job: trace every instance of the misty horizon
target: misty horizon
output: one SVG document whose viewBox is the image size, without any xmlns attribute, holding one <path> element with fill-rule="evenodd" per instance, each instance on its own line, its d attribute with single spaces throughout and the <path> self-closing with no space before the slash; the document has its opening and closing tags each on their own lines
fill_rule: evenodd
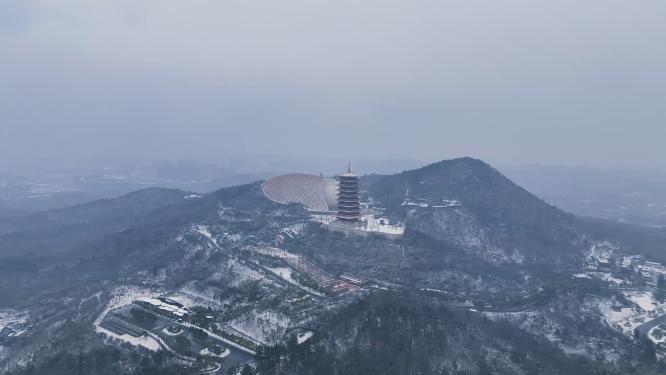
<svg viewBox="0 0 666 375">
<path fill-rule="evenodd" d="M 537 164 L 641 169 L 666 168 L 666 156 L 661 152 L 665 131 L 666 48 L 663 42 L 666 26 L 662 19 L 666 5 L 658 0 L 629 5 L 621 1 L 476 3 L 424 2 L 419 4 L 363 2 L 251 4 L 243 2 L 113 2 L 91 7 L 84 1 L 69 2 L 12 0 L 5 3 L 0 20 L 0 116 L 0 165 L 57 160 L 64 162 L 123 156 L 132 159 L 255 159 L 262 155 L 294 160 L 307 154 L 319 159 L 365 160 L 412 159 L 427 162 L 469 155 L 496 165 Z"/>
<path fill-rule="evenodd" d="M 266 0 L 4 0 L 0 9 L 0 374 L 5 375 L 454 375 L 663 375 L 666 369 L 666 0 L 584 0 L 465 0 Z"/>
</svg>

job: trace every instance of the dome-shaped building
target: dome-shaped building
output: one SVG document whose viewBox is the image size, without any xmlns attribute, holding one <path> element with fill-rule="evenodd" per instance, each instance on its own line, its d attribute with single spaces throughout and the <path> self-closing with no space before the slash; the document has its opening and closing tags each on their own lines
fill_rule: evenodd
<svg viewBox="0 0 666 375">
<path fill-rule="evenodd" d="M 299 203 L 311 211 L 324 212 L 334 211 L 337 206 L 338 181 L 315 175 L 307 174 L 293 173 L 274 177 L 264 182 L 261 187 L 264 195 L 272 201 L 281 204 Z"/>
</svg>

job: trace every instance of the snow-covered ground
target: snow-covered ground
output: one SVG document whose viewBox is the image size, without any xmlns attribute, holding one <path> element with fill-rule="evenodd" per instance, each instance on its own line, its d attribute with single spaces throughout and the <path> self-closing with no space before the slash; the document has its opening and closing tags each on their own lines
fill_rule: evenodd
<svg viewBox="0 0 666 375">
<path fill-rule="evenodd" d="M 161 349 L 160 345 L 156 340 L 149 336 L 134 337 L 127 334 L 119 335 L 115 333 L 109 331 L 99 326 L 96 326 L 95 329 L 97 332 L 102 333 L 109 337 L 123 341 L 135 346 L 140 346 L 152 351 L 157 351 Z"/>
<path fill-rule="evenodd" d="M 588 255 L 588 257 L 596 259 L 602 261 L 607 260 L 614 255 L 613 254 L 619 250 L 619 247 L 616 245 L 606 241 L 601 241 L 603 242 L 598 242 L 593 244 L 590 248 Z"/>
<path fill-rule="evenodd" d="M 119 335 L 105 329 L 100 326 L 101 322 L 110 310 L 122 306 L 129 304 L 136 300 L 143 298 L 148 298 L 158 296 L 159 292 L 134 286 L 123 286 L 115 289 L 112 293 L 111 299 L 103 311 L 94 322 L 94 328 L 96 332 L 104 334 L 108 337 L 130 343 L 131 345 L 140 346 L 150 350 L 157 351 L 160 347 L 156 340 L 147 336 L 135 337 L 125 334 Z"/>
<path fill-rule="evenodd" d="M 170 327 L 166 327 L 161 331 L 165 334 L 169 336 L 177 336 L 181 334 L 182 332 L 182 330 L 176 333 L 170 331 L 169 328 Z"/>
<path fill-rule="evenodd" d="M 373 215 L 366 215 L 361 218 L 358 225 L 353 228 L 356 230 L 368 232 L 373 232 L 396 235 L 403 235 L 406 227 L 399 225 L 394 225 L 388 224 L 389 220 L 385 218 L 376 219 Z M 329 225 L 335 222 L 336 218 L 334 215 L 311 215 L 311 221 L 325 225 Z"/>
<path fill-rule="evenodd" d="M 595 271 L 593 272 L 578 273 L 573 275 L 574 278 L 583 279 L 591 279 L 596 278 L 608 282 L 617 286 L 630 286 L 631 282 L 623 279 L 614 277 L 608 272 L 599 272 Z"/>
<path fill-rule="evenodd" d="M 8 309 L 0 309 L 0 331 L 7 326 L 11 324 L 18 324 L 25 323 L 29 315 L 28 311 L 19 311 Z"/>
<path fill-rule="evenodd" d="M 292 277 L 293 270 L 287 267 L 263 267 L 265 268 L 283 279 L 291 283 L 295 283 L 296 285 L 297 281 Z"/>
<path fill-rule="evenodd" d="M 295 271 L 289 268 L 285 267 L 277 267 L 273 268 L 264 266 L 261 266 L 264 268 L 278 276 L 288 282 L 311 294 L 319 296 L 323 296 L 323 294 L 311 288 L 300 283 L 292 276 Z"/>
<path fill-rule="evenodd" d="M 612 277 L 610 273 L 606 272 L 602 272 L 604 273 L 599 273 L 598 277 L 607 282 L 615 284 L 619 286 L 626 285 L 630 285 L 631 283 L 625 280 L 618 278 Z"/>
<path fill-rule="evenodd" d="M 198 233 L 204 236 L 210 240 L 216 245 L 218 245 L 216 241 L 213 237 L 207 225 L 198 225 L 194 227 L 194 230 Z"/>
<path fill-rule="evenodd" d="M 387 218 L 382 218 L 376 219 L 373 215 L 364 216 L 361 220 L 361 224 L 354 229 L 364 230 L 363 231 L 383 233 L 389 234 L 400 235 L 404 234 L 405 228 L 404 226 L 387 224 L 390 222 Z"/>
<path fill-rule="evenodd" d="M 133 286 L 121 286 L 114 289 L 111 293 L 111 298 L 102 312 L 95 321 L 94 325 L 98 326 L 107 314 L 109 310 L 130 304 L 134 301 L 143 298 L 157 297 L 161 294 L 159 291 Z"/>
<path fill-rule="evenodd" d="M 536 320 L 540 315 L 538 312 L 531 310 L 524 310 L 526 311 L 508 312 L 498 312 L 486 311 L 482 313 L 485 316 L 492 320 L 503 320 L 517 323 L 522 322 L 527 322 Z"/>
<path fill-rule="evenodd" d="M 202 235 L 210 240 L 215 246 L 220 247 L 220 244 L 210 231 L 210 227 L 206 225 L 197 225 L 193 227 L 194 231 Z M 222 239 L 231 242 L 236 242 L 241 241 L 242 237 L 241 233 L 231 234 L 225 232 L 221 234 Z"/>
<path fill-rule="evenodd" d="M 291 320 L 287 315 L 274 311 L 265 311 L 260 313 L 253 310 L 233 320 L 230 324 L 234 329 L 260 342 L 267 344 L 277 343 L 283 336 L 286 330 L 291 324 Z"/>
<path fill-rule="evenodd" d="M 177 292 L 166 295 L 164 296 L 182 304 L 186 307 L 190 308 L 197 305 L 207 307 L 216 308 L 220 308 L 222 305 L 218 298 L 219 289 L 212 287 L 196 287 L 193 283 L 189 283 L 178 290 Z"/>
<path fill-rule="evenodd" d="M 658 302 L 654 299 L 651 293 L 645 292 L 636 292 L 634 293 L 629 293 L 625 294 L 627 298 L 639 306 L 643 310 L 647 312 L 651 312 L 656 310 Z"/>
<path fill-rule="evenodd" d="M 631 336 L 637 327 L 662 315 L 666 314 L 666 304 L 657 302 L 650 292 L 624 292 L 625 297 L 635 304 L 631 307 L 625 307 L 618 309 L 613 309 L 607 301 L 600 304 L 599 308 L 604 318 L 608 324 L 625 334 Z"/>
<path fill-rule="evenodd" d="M 418 290 L 435 293 L 442 294 L 449 294 L 449 292 L 440 289 L 430 288 L 422 288 Z"/>
<path fill-rule="evenodd" d="M 198 305 L 209 306 L 204 302 L 208 301 L 208 297 L 206 296 L 199 295 L 199 293 L 191 294 L 191 292 L 197 292 L 186 286 L 177 292 L 165 295 L 163 296 L 184 305 L 184 307 L 189 308 L 193 306 Z"/>
<path fill-rule="evenodd" d="M 199 352 L 200 355 L 205 356 L 210 356 L 214 357 L 223 358 L 227 357 L 231 352 L 228 348 L 224 348 L 224 349 L 220 354 L 216 354 L 211 351 L 207 348 L 205 348 Z"/>
<path fill-rule="evenodd" d="M 301 333 L 297 335 L 297 344 L 299 344 L 299 345 L 305 342 L 311 338 L 314 334 L 312 331 L 306 331 L 308 332 Z"/>
<path fill-rule="evenodd" d="M 144 297 L 137 300 L 151 305 L 154 307 L 161 310 L 166 313 L 170 313 L 179 317 L 183 317 L 189 312 L 184 308 L 182 308 L 170 303 L 165 303 L 160 300 L 155 298 L 150 298 Z"/>
<path fill-rule="evenodd" d="M 79 309 L 81 308 L 84 303 L 90 300 L 95 299 L 99 302 L 102 296 L 102 292 L 100 291 L 97 292 L 89 296 L 82 298 L 80 302 L 79 303 Z"/>
<path fill-rule="evenodd" d="M 281 249 L 272 247 L 258 247 L 253 249 L 254 252 L 257 253 L 268 256 L 273 257 L 279 258 L 285 260 L 293 260 L 297 261 L 300 257 L 298 254 L 291 253 L 286 250 Z"/>
<path fill-rule="evenodd" d="M 227 241 L 233 242 L 237 242 L 241 241 L 242 237 L 241 233 L 231 234 L 227 233 L 223 233 L 223 238 Z"/>
<path fill-rule="evenodd" d="M 335 215 L 311 215 L 311 221 L 318 223 L 325 224 L 329 224 L 337 219 Z"/>
<path fill-rule="evenodd" d="M 665 327 L 661 325 L 658 325 L 654 327 L 648 332 L 648 336 L 651 341 L 656 344 L 662 344 L 666 343 L 666 327 Z"/>
<path fill-rule="evenodd" d="M 227 263 L 228 267 L 228 272 L 232 272 L 234 275 L 232 286 L 238 286 L 247 282 L 255 281 L 265 279 L 265 276 L 259 272 L 244 265 L 234 259 L 229 259 Z"/>
<path fill-rule="evenodd" d="M 305 223 L 298 223 L 285 228 L 281 228 L 280 232 L 292 237 L 300 236 L 305 230 L 307 228 L 307 224 Z M 319 215 L 314 215 L 317 216 Z"/>
<path fill-rule="evenodd" d="M 604 306 L 601 311 L 609 325 L 619 330 L 626 335 L 631 335 L 636 327 L 646 322 L 646 317 L 636 312 L 634 308 L 622 308 L 618 311 L 614 310 L 607 306 Z"/>
</svg>

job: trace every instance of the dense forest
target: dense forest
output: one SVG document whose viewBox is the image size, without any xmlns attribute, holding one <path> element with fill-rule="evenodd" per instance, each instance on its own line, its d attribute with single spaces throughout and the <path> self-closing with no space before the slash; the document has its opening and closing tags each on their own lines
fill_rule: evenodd
<svg viewBox="0 0 666 375">
<path fill-rule="evenodd" d="M 37 365 L 30 365 L 24 369 L 11 372 L 5 375 L 85 375 L 89 374 L 110 375 L 181 375 L 190 374 L 187 370 L 171 361 L 168 354 L 164 352 L 150 353 L 145 352 L 139 353 L 131 348 L 117 348 L 108 346 L 103 348 L 77 354 L 68 353 L 64 351 Z M 135 363 L 139 364 L 136 368 Z"/>
<path fill-rule="evenodd" d="M 491 321 L 473 312 L 464 312 L 452 310 L 433 301 L 419 296 L 390 293 L 375 293 L 333 315 L 312 343 L 297 345 L 295 341 L 265 349 L 260 353 L 257 373 L 270 374 L 334 375 L 375 374 L 411 374 L 415 375 L 440 374 L 565 374 L 570 375 L 611 374 L 650 374 L 654 365 L 654 352 L 649 346 L 643 351 L 645 368 L 619 369 L 578 356 L 566 355 L 551 343 L 504 323 Z"/>
</svg>

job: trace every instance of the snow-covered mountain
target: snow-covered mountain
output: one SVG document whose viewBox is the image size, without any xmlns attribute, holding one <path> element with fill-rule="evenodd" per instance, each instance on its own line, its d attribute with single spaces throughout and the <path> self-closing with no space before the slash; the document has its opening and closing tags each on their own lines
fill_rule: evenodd
<svg viewBox="0 0 666 375">
<path fill-rule="evenodd" d="M 369 208 L 407 226 L 404 238 L 390 239 L 377 235 L 359 237 L 330 232 L 310 220 L 310 213 L 299 205 L 278 205 L 262 196 L 259 182 L 227 188 L 206 194 L 164 189 L 147 189 L 116 198 L 0 221 L 0 369 L 8 374 L 73 373 L 99 374 L 225 372 L 243 368 L 244 373 L 421 373 L 516 374 L 649 373 L 658 369 L 657 358 L 666 353 L 658 340 L 662 303 L 653 298 L 652 290 L 661 287 L 643 273 L 660 268 L 631 244 L 611 236 L 604 225 L 594 227 L 542 201 L 479 160 L 463 157 L 392 175 L 363 177 L 363 202 Z M 278 234 L 281 248 L 274 248 Z"/>
</svg>

